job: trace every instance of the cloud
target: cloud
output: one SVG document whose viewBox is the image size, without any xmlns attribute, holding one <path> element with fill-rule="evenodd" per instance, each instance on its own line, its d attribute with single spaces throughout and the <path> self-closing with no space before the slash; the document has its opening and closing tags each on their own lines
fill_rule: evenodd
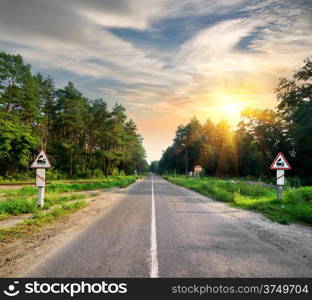
<svg viewBox="0 0 312 300">
<path fill-rule="evenodd" d="M 211 112 L 217 107 L 222 105 L 222 98 L 227 97 L 233 101 L 239 97 L 242 105 L 257 105 L 261 107 L 275 106 L 275 99 L 273 91 L 280 77 L 290 75 L 294 69 L 300 65 L 305 57 L 311 54 L 312 44 L 311 5 L 303 6 L 303 1 L 294 5 L 289 3 L 281 5 L 276 1 L 266 1 L 265 5 L 253 6 L 247 15 L 242 18 L 227 19 L 200 31 L 189 40 L 183 44 L 175 59 L 175 67 L 178 72 L 187 72 L 192 75 L 192 80 L 188 82 L 182 87 L 177 87 L 178 93 L 172 91 L 155 106 L 160 111 L 174 111 L 185 118 L 190 117 L 194 114 L 215 118 L 214 113 L 202 114 L 203 108 L 208 107 Z M 244 45 L 244 50 L 238 46 L 245 38 L 249 42 Z"/>
<path fill-rule="evenodd" d="M 2 48 L 13 53 L 19 53 L 38 70 L 48 74 L 56 71 L 59 80 L 63 71 L 69 81 L 71 76 L 83 86 L 86 93 L 90 95 L 121 102 L 129 108 L 134 118 L 136 113 L 142 125 L 147 120 L 138 114 L 143 111 L 145 116 L 155 115 L 154 124 L 161 118 L 168 118 L 183 122 L 195 114 L 202 118 L 210 117 L 216 120 L 221 117 L 218 108 L 231 99 L 247 105 L 257 105 L 267 107 L 275 105 L 273 90 L 280 76 L 290 75 L 293 69 L 298 67 L 306 56 L 311 55 L 312 43 L 312 1 L 302 0 L 231 0 L 182 0 L 178 1 L 172 0 L 66 0 L 0 0 L 0 44 Z M 124 28 L 126 33 L 141 33 L 141 39 L 132 40 L 130 35 L 126 39 L 114 32 L 113 28 Z M 175 34 L 189 32 L 178 41 L 175 40 Z M 151 35 L 154 44 L 149 44 L 149 40 L 141 40 Z M 162 42 L 162 47 L 153 47 L 157 41 Z M 166 41 L 170 42 L 170 51 L 166 46 Z"/>
</svg>

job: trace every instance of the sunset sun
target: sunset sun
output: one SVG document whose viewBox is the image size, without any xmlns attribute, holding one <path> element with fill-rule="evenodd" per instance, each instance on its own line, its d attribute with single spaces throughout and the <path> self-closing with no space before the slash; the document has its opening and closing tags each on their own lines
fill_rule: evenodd
<svg viewBox="0 0 312 300">
<path fill-rule="evenodd" d="M 227 117 L 235 117 L 239 116 L 243 108 L 242 104 L 238 102 L 232 102 L 230 101 L 224 104 L 225 105 L 220 106 L 220 111 L 224 113 Z"/>
<path fill-rule="evenodd" d="M 244 94 L 243 96 L 235 94 L 225 94 L 223 95 L 219 95 L 219 97 L 217 97 L 216 102 L 217 102 L 215 112 L 219 119 L 224 119 L 228 121 L 233 126 L 237 124 L 239 120 L 242 111 L 246 105 L 246 101 L 242 100 L 243 98 L 244 100 Z"/>
</svg>

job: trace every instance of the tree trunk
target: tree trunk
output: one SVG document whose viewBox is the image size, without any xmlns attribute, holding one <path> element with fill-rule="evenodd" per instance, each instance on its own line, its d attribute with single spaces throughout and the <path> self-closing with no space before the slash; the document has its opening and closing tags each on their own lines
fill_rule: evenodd
<svg viewBox="0 0 312 300">
<path fill-rule="evenodd" d="M 71 147 L 70 154 L 70 166 L 69 173 L 69 177 L 72 177 L 73 171 L 73 151 Z"/>
<path fill-rule="evenodd" d="M 105 177 L 108 177 L 109 163 L 109 162 L 108 158 L 105 158 Z"/>
<path fill-rule="evenodd" d="M 92 174 L 91 172 L 93 178 L 94 175 L 94 171 L 95 163 L 95 153 L 93 153 L 95 152 L 91 153 L 92 165 Z"/>
</svg>

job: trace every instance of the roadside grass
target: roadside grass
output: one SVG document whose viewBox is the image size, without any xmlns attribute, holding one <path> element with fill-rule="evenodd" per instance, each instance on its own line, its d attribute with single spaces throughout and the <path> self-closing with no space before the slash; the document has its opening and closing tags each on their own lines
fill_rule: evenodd
<svg viewBox="0 0 312 300">
<path fill-rule="evenodd" d="M 93 190 L 102 189 L 106 189 L 114 187 L 125 187 L 134 182 L 135 182 L 135 178 L 121 178 L 119 179 L 105 182 L 87 183 L 56 183 L 48 185 L 46 189 L 47 192 L 65 192 L 82 191 Z"/>
<path fill-rule="evenodd" d="M 37 189 L 35 187 L 26 186 L 16 189 L 0 189 L 0 196 L 4 197 L 7 196 L 12 196 L 16 195 L 21 196 L 27 196 L 34 195 L 37 191 Z"/>
<path fill-rule="evenodd" d="M 58 183 L 62 183 L 66 184 L 67 183 L 92 183 L 105 182 L 122 178 L 130 177 L 134 177 L 135 176 L 127 175 L 113 176 L 103 177 L 83 178 L 63 179 L 49 179 L 49 177 L 47 174 L 47 182 L 51 184 Z M 8 185 L 10 186 L 28 184 L 34 184 L 34 176 L 33 178 L 29 178 L 25 180 L 17 180 L 13 179 L 3 180 L 5 179 L 0 180 L 0 185 Z M 141 176 L 142 175 L 138 176 L 141 177 Z"/>
<path fill-rule="evenodd" d="M 9 228 L 1 229 L 0 232 L 0 242 L 8 242 L 18 238 L 30 236 L 39 230 L 45 225 L 50 223 L 62 217 L 64 217 L 88 205 L 88 204 L 83 201 L 77 201 L 79 202 L 65 204 L 52 210 L 52 211 L 46 214 L 38 211 L 33 218 L 22 221 L 21 223 Z"/>
<path fill-rule="evenodd" d="M 56 205 L 64 204 L 66 202 L 80 200 L 86 199 L 87 195 L 72 194 L 73 195 L 60 196 L 56 194 L 52 194 L 48 196 L 45 199 L 44 209 L 48 209 Z M 37 197 L 36 200 L 37 202 Z"/>
<path fill-rule="evenodd" d="M 0 218 L 4 219 L 11 215 L 17 215 L 25 213 L 34 213 L 40 210 L 37 205 L 37 197 L 30 197 L 26 198 L 21 196 L 17 198 L 11 198 L 4 201 L 0 201 Z M 60 195 L 53 193 L 55 194 L 48 194 L 45 199 L 44 209 L 48 209 L 53 206 L 61 204 L 65 202 L 84 199 L 87 195 L 81 195 L 75 194 L 63 196 L 58 196 Z"/>
<path fill-rule="evenodd" d="M 104 189 L 114 187 L 122 187 L 120 188 L 126 187 L 130 184 L 136 181 L 135 176 L 112 176 L 107 178 L 100 181 L 92 182 L 87 182 L 83 183 L 79 182 L 63 183 L 58 182 L 50 184 L 46 186 L 46 193 L 53 192 L 69 192 L 91 190 Z M 25 196 L 35 195 L 37 192 L 37 188 L 29 186 L 25 186 L 18 189 L 0 189 L 0 196 L 4 197 L 12 195 Z"/>
<path fill-rule="evenodd" d="M 173 183 L 188 188 L 215 199 L 216 200 L 226 202 L 231 206 L 260 212 L 272 220 L 283 224 L 287 224 L 291 222 L 297 222 L 309 225 L 312 225 L 312 187 L 290 188 L 286 189 L 283 193 L 283 198 L 279 200 L 276 196 L 276 191 L 259 185 L 249 184 L 242 181 L 234 182 L 230 180 L 223 180 L 216 178 L 200 178 L 202 179 L 187 178 L 184 176 L 164 176 L 164 178 Z"/>
<path fill-rule="evenodd" d="M 91 190 L 106 189 L 114 187 L 125 187 L 137 180 L 134 176 L 121 176 L 119 177 L 109 177 L 104 182 L 84 183 L 56 183 L 48 185 L 45 190 L 46 194 L 45 199 L 45 204 L 44 208 L 47 209 L 54 205 L 69 201 L 85 198 L 83 195 L 78 195 L 60 196 L 59 193 L 67 193 L 79 191 L 86 191 Z M 37 197 L 36 197 L 38 190 L 34 187 L 26 186 L 15 190 L 0 190 L 0 220 L 6 218 L 11 215 L 16 215 L 26 213 L 33 213 L 37 211 Z M 98 195 L 93 192 L 92 196 Z"/>
<path fill-rule="evenodd" d="M 10 198 L 6 200 L 0 202 L 0 214 L 16 215 L 26 213 L 33 213 L 37 211 L 37 203 L 35 198 L 27 198 L 18 197 L 14 198 Z"/>
<path fill-rule="evenodd" d="M 116 176 L 107 178 L 103 181 L 99 182 L 71 183 L 54 183 L 47 186 L 45 200 L 44 211 L 38 208 L 37 203 L 37 188 L 33 187 L 27 186 L 14 190 L 8 189 L 4 190 L 0 190 L 0 220 L 7 219 L 13 215 L 18 215 L 26 213 L 30 213 L 34 216 L 10 228 L 5 228 L 0 230 L 0 241 L 8 241 L 17 238 L 28 236 L 39 229 L 46 224 L 50 223 L 59 218 L 67 215 L 84 207 L 89 204 L 83 201 L 88 195 L 73 194 L 59 195 L 61 193 L 91 190 L 106 189 L 114 187 L 119 187 L 123 188 L 136 181 L 135 176 Z M 91 193 L 91 197 L 98 195 L 97 193 Z"/>
</svg>

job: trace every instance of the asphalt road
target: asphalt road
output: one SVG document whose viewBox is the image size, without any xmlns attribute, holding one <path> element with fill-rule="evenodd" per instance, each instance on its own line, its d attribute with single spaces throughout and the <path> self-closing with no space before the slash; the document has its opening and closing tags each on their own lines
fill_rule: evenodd
<svg viewBox="0 0 312 300">
<path fill-rule="evenodd" d="M 262 229 L 269 221 L 263 220 L 263 227 L 259 221 L 252 226 L 252 218 L 247 223 L 243 221 L 244 216 L 236 217 L 242 212 L 198 194 L 171 184 L 157 176 L 152 175 L 120 192 L 125 193 L 122 200 L 116 204 L 108 214 L 102 216 L 77 237 L 61 248 L 30 273 L 25 274 L 26 277 L 159 277 L 312 277 L 312 267 L 310 258 L 299 254 L 295 246 L 291 248 L 281 243 L 280 237 Z"/>
</svg>

